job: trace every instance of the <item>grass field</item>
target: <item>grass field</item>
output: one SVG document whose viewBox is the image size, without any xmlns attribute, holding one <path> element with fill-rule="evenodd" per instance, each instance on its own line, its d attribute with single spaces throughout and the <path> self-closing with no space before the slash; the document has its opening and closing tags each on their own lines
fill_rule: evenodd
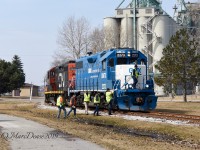
<svg viewBox="0 0 200 150">
<path fill-rule="evenodd" d="M 158 101 L 156 111 L 166 112 L 175 113 L 190 115 L 200 115 L 200 102 L 194 102 L 196 101 L 190 102 L 186 102 L 188 103 L 182 102 L 172 101 L 166 102 L 162 101 Z"/>
<path fill-rule="evenodd" d="M 6 138 L 5 140 L 2 135 L 3 134 L 0 129 L 0 150 L 8 150 L 9 148 L 9 144 L 7 140 L 6 142 Z"/>
<path fill-rule="evenodd" d="M 36 104 L 28 102 L 0 101 L 0 113 L 3 113 L 22 117 L 30 119 L 39 122 L 48 126 L 59 130 L 63 132 L 63 133 L 67 133 L 98 144 L 102 146 L 106 149 L 129 150 L 138 150 L 143 149 L 148 150 L 160 150 L 158 149 L 166 150 L 170 149 L 173 150 L 177 150 L 200 149 L 200 127 L 184 126 L 178 126 L 160 123 L 156 123 L 136 121 L 124 120 L 120 118 L 115 117 L 103 116 L 95 117 L 91 115 L 78 114 L 76 119 L 72 116 L 66 119 L 56 119 L 56 115 L 57 111 L 50 110 L 46 110 L 38 109 Z M 158 102 L 157 110 L 161 111 L 178 113 L 191 114 L 199 114 L 200 110 L 200 103 L 192 103 L 170 102 Z M 5 143 L 5 147 L 7 146 L 5 141 L 1 141 Z"/>
<path fill-rule="evenodd" d="M 170 97 L 161 97 L 163 96 L 159 97 L 158 96 L 158 101 L 164 101 L 162 100 L 166 101 L 170 101 L 168 100 L 175 101 L 182 101 L 183 103 L 183 96 L 181 95 L 182 96 L 178 96 L 176 95 L 172 100 L 172 97 L 168 96 Z M 188 102 L 193 101 L 193 102 L 196 101 L 200 101 L 200 94 L 195 94 L 193 95 L 187 95 L 187 100 Z"/>
</svg>

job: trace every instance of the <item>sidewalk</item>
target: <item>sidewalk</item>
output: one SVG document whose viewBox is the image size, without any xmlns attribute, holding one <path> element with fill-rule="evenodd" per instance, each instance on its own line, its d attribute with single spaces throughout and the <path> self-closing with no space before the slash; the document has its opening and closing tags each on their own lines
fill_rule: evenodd
<svg viewBox="0 0 200 150">
<path fill-rule="evenodd" d="M 27 120 L 23 118 L 16 117 L 2 114 L 0 114 L 0 127 L 2 127 L 2 132 L 0 136 L 5 137 L 10 142 L 10 146 L 12 150 L 25 150 L 29 149 L 40 150 L 71 150 L 102 150 L 104 149 L 97 145 L 92 143 L 72 136 L 67 134 L 64 134 L 52 128 L 50 128 L 44 125 L 37 123 L 33 121 Z"/>
</svg>

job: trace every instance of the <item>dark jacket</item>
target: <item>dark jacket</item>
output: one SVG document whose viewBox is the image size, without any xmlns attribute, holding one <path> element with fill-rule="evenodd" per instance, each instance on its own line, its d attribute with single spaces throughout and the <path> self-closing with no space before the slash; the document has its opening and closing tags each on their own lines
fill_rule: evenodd
<svg viewBox="0 0 200 150">
<path fill-rule="evenodd" d="M 76 97 L 72 96 L 74 97 L 71 97 L 70 102 L 70 106 L 76 106 Z"/>
</svg>

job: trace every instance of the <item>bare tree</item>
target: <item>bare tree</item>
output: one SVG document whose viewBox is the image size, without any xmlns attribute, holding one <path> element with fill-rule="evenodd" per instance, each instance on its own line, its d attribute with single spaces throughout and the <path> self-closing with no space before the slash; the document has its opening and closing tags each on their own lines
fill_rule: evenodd
<svg viewBox="0 0 200 150">
<path fill-rule="evenodd" d="M 104 32 L 103 27 L 98 28 L 97 26 L 91 33 L 90 38 L 90 48 L 94 54 L 95 53 L 96 53 L 101 51 L 105 49 L 104 40 Z"/>
<path fill-rule="evenodd" d="M 60 46 L 60 48 L 67 54 L 65 55 L 74 59 L 79 58 L 79 57 L 84 55 L 87 53 L 89 45 L 89 38 L 90 28 L 89 23 L 84 17 L 80 17 L 82 18 L 76 20 L 75 17 L 70 17 L 64 22 L 62 27 L 59 30 L 58 36 L 58 40 L 57 41 Z"/>
<path fill-rule="evenodd" d="M 128 29 L 121 31 L 120 36 L 120 47 L 132 47 L 133 43 L 132 45 L 132 33 L 133 35 L 132 29 L 128 28 L 130 29 Z"/>
<path fill-rule="evenodd" d="M 120 46 L 119 42 L 120 44 L 119 39 L 119 29 L 117 27 L 113 26 L 109 25 L 111 26 L 105 26 L 104 28 L 105 40 L 104 38 L 105 42 L 105 48 L 107 49 L 115 47 L 119 47 Z"/>
<path fill-rule="evenodd" d="M 67 61 L 72 60 L 74 60 L 74 58 L 73 58 L 69 55 L 67 55 L 67 53 L 63 51 L 55 51 L 53 57 L 52 55 L 53 59 L 53 62 L 51 62 L 51 67 L 56 66 L 58 66 L 62 64 Z"/>
</svg>

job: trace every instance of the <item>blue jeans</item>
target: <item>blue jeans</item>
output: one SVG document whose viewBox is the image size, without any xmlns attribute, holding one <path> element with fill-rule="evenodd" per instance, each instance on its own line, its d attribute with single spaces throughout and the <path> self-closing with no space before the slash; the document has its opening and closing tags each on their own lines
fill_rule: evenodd
<svg viewBox="0 0 200 150">
<path fill-rule="evenodd" d="M 96 108 L 94 112 L 94 116 L 95 114 L 99 115 L 99 104 L 95 104 L 96 106 Z"/>
<path fill-rule="evenodd" d="M 74 107 L 71 107 L 69 112 L 68 112 L 67 116 L 69 116 L 72 110 L 74 110 L 74 116 L 76 116 L 76 107 L 72 108 Z"/>
<path fill-rule="evenodd" d="M 64 112 L 64 118 L 66 118 L 66 112 L 67 114 L 65 107 L 66 106 L 58 106 L 58 113 L 57 118 L 60 118 L 61 110 L 62 108 Z"/>
</svg>

